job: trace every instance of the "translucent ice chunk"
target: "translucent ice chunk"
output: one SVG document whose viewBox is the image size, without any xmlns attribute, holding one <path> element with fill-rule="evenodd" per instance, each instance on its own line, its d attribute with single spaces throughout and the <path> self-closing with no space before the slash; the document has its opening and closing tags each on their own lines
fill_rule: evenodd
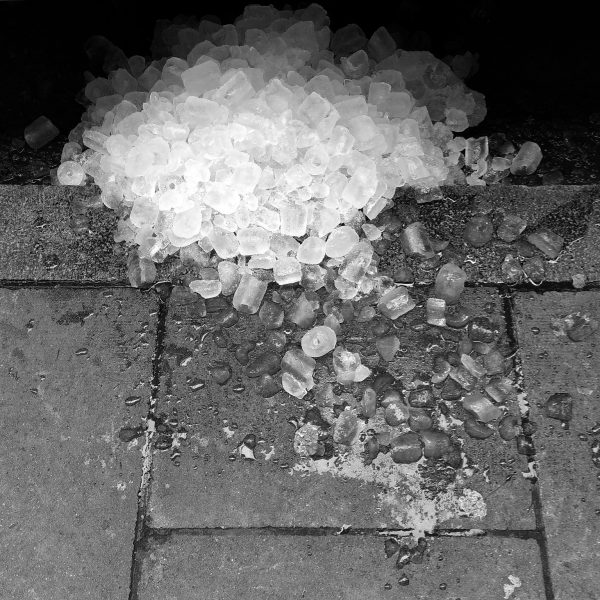
<svg viewBox="0 0 600 600">
<path fill-rule="evenodd" d="M 228 296 L 234 293 L 237 289 L 242 276 L 239 267 L 235 263 L 225 260 L 218 263 L 217 268 L 219 277 L 222 287 L 221 293 L 225 296 Z"/>
<path fill-rule="evenodd" d="M 521 147 L 511 163 L 510 170 L 512 174 L 519 175 L 530 175 L 537 169 L 542 159 L 542 153 L 539 145 L 531 141 L 526 141 Z"/>
<path fill-rule="evenodd" d="M 285 390 L 292 395 L 298 398 L 302 398 L 306 395 L 307 391 L 314 387 L 313 374 L 316 363 L 314 359 L 308 356 L 300 349 L 295 348 L 287 351 L 282 360 L 281 367 L 283 373 L 282 378 L 282 384 Z"/>
<path fill-rule="evenodd" d="M 359 241 L 359 236 L 353 228 L 348 226 L 341 226 L 333 230 L 328 237 L 325 248 L 326 255 L 332 258 L 337 258 L 345 256 Z"/>
<path fill-rule="evenodd" d="M 342 194 L 342 199 L 351 205 L 356 208 L 363 208 L 376 191 L 378 182 L 376 175 L 373 170 L 367 167 L 358 167 L 355 171 L 346 185 Z"/>
<path fill-rule="evenodd" d="M 281 234 L 298 237 L 305 235 L 307 230 L 307 216 L 308 218 L 306 207 L 288 202 L 281 207 L 280 214 L 281 223 L 280 228 Z"/>
<path fill-rule="evenodd" d="M 367 39 L 362 29 L 356 24 L 349 24 L 337 30 L 333 36 L 331 42 L 331 49 L 337 56 L 347 56 L 364 47 L 367 43 Z"/>
<path fill-rule="evenodd" d="M 259 280 L 250 274 L 244 274 L 241 279 L 232 301 L 233 306 L 240 312 L 251 314 L 258 312 L 261 303 L 267 290 L 268 282 Z"/>
<path fill-rule="evenodd" d="M 393 54 L 397 47 L 395 41 L 384 26 L 381 26 L 374 32 L 368 42 L 367 49 L 370 56 L 377 62 L 379 62 Z"/>
<path fill-rule="evenodd" d="M 486 160 L 488 156 L 488 137 L 486 136 L 476 138 L 469 138 L 466 140 L 465 159 L 465 163 L 466 165 L 474 168 L 477 164 L 479 160 Z"/>
<path fill-rule="evenodd" d="M 435 297 L 445 300 L 447 304 L 454 304 L 458 301 L 463 291 L 465 283 L 467 279 L 467 274 L 459 267 L 452 263 L 447 263 L 440 268 L 436 276 L 434 291 Z"/>
<path fill-rule="evenodd" d="M 189 283 L 189 286 L 192 291 L 199 294 L 202 298 L 212 298 L 217 296 L 221 293 L 222 289 L 222 283 L 218 280 L 194 280 Z"/>
<path fill-rule="evenodd" d="M 304 352 L 311 357 L 321 357 L 334 349 L 336 345 L 337 337 L 334 331 L 330 328 L 326 326 L 317 326 L 305 333 L 301 341 L 301 345 Z"/>
<path fill-rule="evenodd" d="M 58 180 L 61 185 L 80 185 L 84 182 L 86 175 L 81 165 L 73 161 L 65 161 L 57 168 L 57 176 Z"/>
<path fill-rule="evenodd" d="M 127 262 L 128 267 L 127 270 L 128 278 L 132 287 L 145 287 L 151 284 L 155 281 L 157 273 L 155 263 L 147 258 L 140 258 L 137 248 L 130 249 Z"/>
<path fill-rule="evenodd" d="M 246 255 L 261 254 L 265 252 L 269 249 L 270 239 L 270 233 L 261 227 L 247 227 L 249 228 L 239 229 L 236 234 L 239 244 L 238 254 Z"/>
<path fill-rule="evenodd" d="M 302 273 L 300 264 L 296 258 L 283 256 L 283 257 L 278 258 L 273 268 L 273 274 L 276 282 L 280 285 L 285 285 L 298 282 L 301 280 Z"/>
<path fill-rule="evenodd" d="M 219 257 L 226 259 L 236 256 L 238 253 L 239 242 L 234 234 L 219 227 L 213 227 L 213 228 L 209 235 L 207 236 Z"/>
<path fill-rule="evenodd" d="M 358 79 L 366 75 L 369 69 L 369 58 L 366 52 L 361 49 L 346 57 L 341 57 L 341 66 L 345 74 L 349 77 L 354 79 Z"/>
<path fill-rule="evenodd" d="M 181 76 L 185 89 L 190 95 L 200 97 L 205 92 L 216 88 L 219 84 L 221 76 L 221 70 L 218 63 L 212 60 L 208 60 L 195 65 L 182 72 Z"/>
<path fill-rule="evenodd" d="M 302 263 L 317 265 L 322 261 L 325 255 L 325 241 L 319 237 L 309 236 L 302 243 L 298 249 L 296 256 L 298 261 Z"/>
<path fill-rule="evenodd" d="M 354 246 L 346 255 L 339 269 L 339 274 L 345 279 L 351 282 L 356 283 L 360 281 L 367 271 L 373 255 L 373 249 L 371 245 L 368 241 L 363 240 Z"/>
<path fill-rule="evenodd" d="M 240 194 L 232 190 L 230 186 L 225 183 L 219 182 L 208 182 L 206 185 L 206 192 L 204 196 L 204 202 L 213 209 L 223 214 L 228 215 L 235 213 L 240 205 L 241 199 Z"/>
<path fill-rule="evenodd" d="M 307 328 L 312 326 L 316 317 L 316 312 L 319 306 L 319 302 L 316 300 L 309 300 L 306 293 L 302 293 L 293 303 L 288 315 L 288 320 L 296 324 L 302 328 Z"/>
<path fill-rule="evenodd" d="M 40 149 L 54 139 L 59 133 L 58 129 L 46 116 L 40 116 L 24 128 L 24 138 L 28 145 L 35 150 Z"/>
<path fill-rule="evenodd" d="M 382 296 L 377 306 L 378 310 L 385 316 L 391 319 L 395 319 L 413 309 L 417 305 L 410 296 L 407 289 L 405 287 L 399 286 L 388 291 Z"/>
<path fill-rule="evenodd" d="M 347 385 L 354 382 L 358 382 L 367 378 L 371 373 L 370 369 L 361 364 L 360 354 L 349 351 L 340 346 L 335 348 L 333 355 L 333 367 L 336 374 L 337 381 L 343 385 Z"/>
</svg>

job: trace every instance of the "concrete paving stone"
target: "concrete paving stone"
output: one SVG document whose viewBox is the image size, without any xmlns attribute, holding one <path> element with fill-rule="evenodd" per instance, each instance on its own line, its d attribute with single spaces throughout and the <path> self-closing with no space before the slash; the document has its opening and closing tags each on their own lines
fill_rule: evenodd
<svg viewBox="0 0 600 600">
<path fill-rule="evenodd" d="M 117 225 L 116 213 L 108 209 L 101 203 L 97 206 L 97 188 L 81 188 L 70 186 L 46 186 L 30 185 L 22 186 L 0 185 L 0 256 L 4 257 L 0 265 L 0 280 L 58 280 L 79 281 L 86 280 L 113 283 L 126 281 L 126 255 L 122 247 L 114 243 L 113 235 Z M 71 227 L 71 219 L 79 209 L 86 215 L 88 228 L 77 233 Z"/>
<path fill-rule="evenodd" d="M 242 534 L 218 533 L 208 535 L 176 534 L 152 537 L 144 554 L 138 600 L 196 600 L 200 598 L 215 600 L 381 600 L 387 598 L 414 600 L 437 598 L 469 600 L 540 600 L 545 599 L 538 549 L 536 541 L 511 538 L 437 538 L 432 541 L 422 564 L 411 564 L 402 571 L 395 567 L 395 558 L 385 559 L 383 538 L 348 535 L 336 536 L 278 535 L 247 531 Z M 409 586 L 401 586 L 398 581 L 404 573 L 409 579 Z"/>
<path fill-rule="evenodd" d="M 128 599 L 131 557 L 141 472 L 143 436 L 127 443 L 119 439 L 120 428 L 140 426 L 148 408 L 152 353 L 154 349 L 157 304 L 155 298 L 129 289 L 60 288 L 0 290 L 0 404 L 2 411 L 2 434 L 0 441 L 0 600 L 124 600 Z M 140 402 L 127 404 L 125 399 L 138 395 Z"/>
<path fill-rule="evenodd" d="M 472 282 L 502 283 L 500 265 L 506 254 L 515 253 L 514 244 L 507 244 L 497 239 L 480 249 L 468 247 L 462 242 L 462 233 L 465 223 L 474 211 L 510 212 L 525 217 L 532 231 L 537 226 L 548 227 L 565 238 L 566 246 L 557 261 L 546 261 L 547 281 L 570 281 L 573 273 L 584 273 L 589 281 L 600 281 L 600 210 L 598 185 L 572 186 L 546 186 L 496 185 L 483 188 L 470 186 L 444 187 L 445 200 L 416 205 L 413 190 L 398 189 L 396 200 L 399 215 L 412 221 L 421 219 L 431 234 L 450 241 L 453 247 L 468 258 L 465 268 Z M 42 186 L 34 185 L 21 186 L 0 185 L 0 253 L 5 259 L 0 266 L 0 280 L 42 279 L 47 280 L 91 280 L 111 282 L 126 282 L 126 249 L 123 244 L 115 244 L 113 238 L 117 223 L 116 213 L 97 201 L 97 187 Z M 181 281 L 188 274 L 175 259 L 169 258 L 157 267 L 159 280 Z M 88 207 L 83 210 L 88 220 L 88 229 L 77 233 L 69 226 L 78 206 Z M 416 267 L 416 276 L 419 283 L 431 283 L 436 271 Z M 381 263 L 393 265 L 400 246 L 398 241 Z"/>
<path fill-rule="evenodd" d="M 295 398 L 282 391 L 271 398 L 262 398 L 256 390 L 256 379 L 248 378 L 233 352 L 243 340 L 254 339 L 260 342 L 264 332 L 257 315 L 241 316 L 237 325 L 222 331 L 223 342 L 206 333 L 215 328 L 212 316 L 204 318 L 191 293 L 191 304 L 170 303 L 168 316 L 162 384 L 158 408 L 164 422 L 172 419 L 186 430 L 186 437 L 172 455 L 168 450 L 155 454 L 150 499 L 150 519 L 155 527 L 215 527 L 302 526 L 413 527 L 417 507 L 426 506 L 431 497 L 422 498 L 421 481 L 434 493 L 446 490 L 447 484 L 437 476 L 434 468 L 395 465 L 389 455 L 380 455 L 369 468 L 364 466 L 360 441 L 337 460 L 301 461 L 293 449 L 295 426 L 302 419 L 309 403 Z M 457 517 L 439 525 L 451 527 L 479 527 L 503 529 L 533 529 L 530 485 L 520 474 L 507 480 L 509 474 L 527 469 L 524 458 L 516 454 L 514 443 L 503 442 L 497 435 L 483 442 L 471 440 L 458 425 L 453 435 L 465 439 L 465 450 L 477 472 L 463 484 L 485 496 L 488 507 L 485 518 Z M 420 331 L 425 316 L 422 304 L 395 322 L 401 343 L 400 353 L 392 363 L 384 364 L 365 340 L 371 338 L 370 323 L 354 324 L 343 339 L 347 349 L 360 350 L 370 368 L 388 370 L 406 383 L 416 371 L 428 371 L 431 367 L 433 344 L 443 343 L 432 326 Z M 495 289 L 471 289 L 464 291 L 464 303 L 480 314 L 488 303 L 502 327 L 502 303 Z M 248 432 L 257 435 L 256 461 L 242 460 L 235 452 Z M 230 366 L 233 375 L 225 386 L 218 385 L 210 376 L 210 365 L 220 362 Z M 315 375 L 321 382 L 332 381 L 330 354 L 317 360 Z M 290 327 L 287 338 L 297 345 L 305 330 Z M 343 398 L 353 404 L 365 383 Z M 412 294 L 422 301 L 427 290 L 413 290 Z"/>
<path fill-rule="evenodd" d="M 583 341 L 575 342 L 560 334 L 560 321 L 566 314 L 581 311 L 600 321 L 600 293 L 590 291 L 571 293 L 521 293 L 516 295 L 517 325 L 523 361 L 524 381 L 530 405 L 531 419 L 539 426 L 534 438 L 539 466 L 539 482 L 552 579 L 557 600 L 591 600 L 600 597 L 598 567 L 600 559 L 600 503 L 598 499 L 600 470 L 593 466 L 591 444 L 599 441 L 598 433 L 590 435 L 590 430 L 600 422 L 600 358 L 598 354 L 599 331 Z M 573 399 L 573 417 L 568 429 L 562 429 L 560 421 L 545 417 L 544 410 L 547 399 L 557 392 L 570 393 Z"/>
<path fill-rule="evenodd" d="M 503 283 L 501 264 L 507 254 L 518 255 L 514 243 L 506 243 L 494 236 L 491 242 L 480 248 L 474 248 L 463 241 L 464 226 L 474 213 L 487 213 L 497 220 L 505 213 L 515 214 L 525 219 L 528 225 L 523 235 L 534 231 L 539 227 L 546 227 L 563 237 L 566 245 L 556 261 L 545 260 L 546 280 L 552 282 L 571 281 L 572 275 L 578 273 L 584 274 L 589 282 L 600 281 L 600 185 L 575 186 L 571 185 L 551 186 L 494 185 L 485 187 L 443 187 L 444 199 L 439 201 L 415 205 L 415 192 L 410 190 L 399 189 L 396 200 L 397 214 L 408 223 L 417 220 L 422 222 L 430 234 L 436 238 L 449 241 L 455 252 L 467 259 L 463 266 L 471 282 L 492 283 Z M 435 270 L 427 270 L 415 265 L 415 275 L 418 282 L 430 284 L 435 276 Z M 394 252 L 399 250 L 400 245 L 397 241 L 383 261 L 394 264 Z"/>
</svg>

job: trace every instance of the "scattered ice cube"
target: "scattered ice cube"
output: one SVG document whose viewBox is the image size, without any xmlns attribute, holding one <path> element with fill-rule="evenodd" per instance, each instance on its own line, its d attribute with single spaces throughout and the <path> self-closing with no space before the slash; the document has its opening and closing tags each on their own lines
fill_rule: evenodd
<svg viewBox="0 0 600 600">
<path fill-rule="evenodd" d="M 58 136 L 59 130 L 46 116 L 40 116 L 24 128 L 24 138 L 26 142 L 32 149 L 37 150 L 46 145 Z"/>
<path fill-rule="evenodd" d="M 305 333 L 301 341 L 301 345 L 304 352 L 311 357 L 321 357 L 334 349 L 336 345 L 337 339 L 336 333 L 328 326 L 317 326 Z"/>
<path fill-rule="evenodd" d="M 526 141 L 521 147 L 511 163 L 510 170 L 512 174 L 519 175 L 529 175 L 535 172 L 542 159 L 542 153 L 539 145 L 531 141 Z"/>
<path fill-rule="evenodd" d="M 239 312 L 251 314 L 258 312 L 259 308 L 267 289 L 268 283 L 260 280 L 249 274 L 245 274 L 241 278 L 240 282 L 234 294 L 232 304 Z"/>
</svg>

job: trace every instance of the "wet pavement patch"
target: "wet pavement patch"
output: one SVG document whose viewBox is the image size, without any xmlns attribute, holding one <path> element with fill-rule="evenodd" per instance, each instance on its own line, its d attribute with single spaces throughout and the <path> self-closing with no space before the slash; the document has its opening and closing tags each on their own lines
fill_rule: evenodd
<svg viewBox="0 0 600 600">
<path fill-rule="evenodd" d="M 139 428 L 147 410 L 147 402 L 129 406 L 124 400 L 134 390 L 147 397 L 151 373 L 156 303 L 153 298 L 132 290 L 79 290 L 74 295 L 51 289 L 0 290 L 0 322 L 4 323 L 0 338 L 3 435 L 0 441 L 0 470 L 2 474 L 2 508 L 0 512 L 1 598 L 42 598 L 50 600 L 106 598 L 125 600 L 129 594 L 131 554 L 142 466 L 141 441 L 130 436 L 123 440 L 122 428 Z M 63 316 L 81 315 L 81 305 L 85 306 L 85 320 Z M 127 363 L 117 350 L 127 345 Z"/>
<path fill-rule="evenodd" d="M 459 401 L 441 401 L 447 411 L 432 410 L 427 402 L 417 409 L 415 392 L 427 390 L 434 356 L 452 349 L 468 331 L 441 329 L 425 324 L 425 290 L 411 290 L 417 301 L 416 309 L 383 330 L 384 320 L 354 321 L 344 330 L 343 342 L 348 350 L 361 353 L 364 364 L 374 371 L 371 379 L 345 386 L 336 382 L 330 356 L 316 357 L 314 374 L 318 386 L 301 400 L 281 391 L 281 374 L 270 370 L 268 356 L 284 352 L 280 344 L 299 344 L 306 330 L 285 322 L 281 331 L 265 330 L 258 315 L 239 315 L 239 321 L 226 329 L 219 327 L 222 313 L 207 311 L 213 303 L 175 304 L 169 308 L 161 390 L 157 407 L 159 437 L 151 486 L 150 521 L 154 527 L 207 527 L 314 526 L 390 527 L 429 530 L 445 523 L 452 527 L 534 528 L 530 484 L 520 473 L 527 470 L 527 459 L 517 453 L 515 441 L 503 441 L 492 427 L 490 440 L 476 440 L 465 433 L 463 423 L 468 416 Z M 392 427 L 387 408 L 366 420 L 357 419 L 369 385 L 382 402 L 386 402 L 385 389 L 392 381 L 413 406 L 405 410 L 415 418 L 432 413 L 436 430 L 443 429 L 446 444 L 438 455 L 434 436 L 413 433 L 418 445 L 424 443 L 426 458 L 417 464 L 398 464 L 382 437 L 378 443 L 382 450 L 366 461 L 366 445 L 373 432 L 387 432 L 392 438 L 404 429 Z M 494 290 L 467 289 L 461 301 L 476 315 L 481 314 L 477 336 L 499 336 L 497 347 L 501 359 L 512 352 L 503 327 L 503 301 Z M 377 336 L 393 335 L 400 339 L 396 356 L 386 362 L 375 347 Z M 516 397 L 498 399 L 514 414 L 519 415 Z M 437 405 L 445 389 L 441 386 L 429 392 Z M 455 445 L 460 450 L 451 464 L 445 453 Z M 342 413 L 348 417 L 348 433 L 340 433 Z M 276 387 L 273 393 L 264 393 L 267 379 Z M 249 434 L 256 437 L 252 448 L 243 442 Z M 492 320 L 500 325 L 496 334 L 487 328 Z M 246 343 L 248 356 L 239 354 Z M 508 359 L 500 370 L 511 367 Z"/>
<path fill-rule="evenodd" d="M 556 598 L 560 600 L 574 598 L 592 598 L 597 596 L 597 565 L 600 558 L 600 506 L 596 500 L 600 476 L 600 461 L 595 460 L 594 448 L 600 448 L 600 422 L 600 363 L 597 350 L 598 332 L 576 342 L 565 331 L 565 317 L 572 314 L 588 315 L 596 319 L 600 316 L 600 293 L 595 291 L 572 294 L 546 293 L 542 295 L 521 293 L 516 296 L 516 322 L 523 363 L 524 383 L 530 408 L 530 418 L 536 429 L 532 439 L 535 445 L 542 519 L 545 530 L 550 569 Z"/>
<path fill-rule="evenodd" d="M 174 534 L 151 538 L 144 554 L 138 596 L 140 600 L 163 600 L 170 595 L 180 600 L 195 600 L 199 593 L 214 599 L 245 598 L 249 600 L 277 600 L 281 598 L 309 598 L 313 600 L 329 600 L 333 598 L 376 600 L 387 598 L 419 599 L 424 598 L 460 598 L 464 600 L 479 600 L 483 598 L 546 600 L 537 544 L 534 540 L 522 540 L 514 538 L 437 538 L 429 542 L 421 563 L 398 568 L 396 556 L 386 558 L 384 538 L 375 536 L 266 534 L 260 531 L 216 532 L 208 534 Z"/>
</svg>

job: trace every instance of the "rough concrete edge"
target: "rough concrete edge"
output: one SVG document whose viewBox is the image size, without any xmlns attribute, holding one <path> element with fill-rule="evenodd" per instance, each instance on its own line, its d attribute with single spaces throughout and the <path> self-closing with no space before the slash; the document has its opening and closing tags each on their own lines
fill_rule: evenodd
<svg viewBox="0 0 600 600">
<path fill-rule="evenodd" d="M 549 193 L 554 197 L 558 194 L 564 197 L 564 201 L 558 205 L 566 204 L 580 194 L 591 194 L 600 198 L 600 184 L 584 185 L 544 186 L 501 185 L 481 187 L 471 186 L 452 186 L 443 188 L 444 193 L 451 192 L 472 204 L 481 198 L 488 202 L 493 201 L 495 207 L 513 204 L 515 197 L 529 197 L 532 204 L 541 205 Z M 6 273 L 19 273 L 19 266 L 10 263 L 0 270 L 0 285 L 50 284 L 60 282 L 120 285 L 126 285 L 126 258 L 114 254 L 106 258 L 109 268 L 104 268 L 97 278 L 77 277 L 77 269 L 61 267 L 54 269 L 47 269 L 44 276 L 38 276 L 34 268 L 35 277 L 3 277 L 2 270 Z M 0 198 L 17 192 L 22 201 L 16 204 L 15 209 L 25 209 L 29 192 L 33 203 L 39 212 L 39 206 L 45 194 L 52 196 L 55 207 L 63 202 L 67 205 L 79 202 L 86 205 L 88 214 L 98 214 L 98 211 L 108 210 L 98 201 L 94 188 L 75 188 L 71 186 L 29 186 L 0 185 Z M 10 242 L 10 247 L 28 248 L 34 245 L 36 239 L 35 232 L 31 231 L 30 238 L 9 233 L 4 234 Z M 173 280 L 178 276 L 170 260 L 156 266 L 159 280 Z M 415 201 L 415 190 L 400 188 L 394 199 L 398 202 Z M 74 237 L 64 213 L 60 222 L 54 224 L 58 230 L 69 230 L 69 236 Z M 73 245 L 86 239 L 85 234 L 77 234 Z M 478 281 L 484 284 L 502 285 L 502 281 Z M 564 277 L 549 281 L 553 283 L 562 283 L 568 281 Z M 59 232 L 55 237 L 62 241 L 68 236 L 61 236 Z M 429 280 L 417 280 L 421 284 L 430 284 Z M 585 237 L 590 237 L 591 224 L 588 224 L 588 232 Z M 75 257 L 78 250 L 74 247 L 70 249 Z M 115 244 L 111 239 L 106 243 Z M 596 279 L 589 279 L 592 284 Z"/>
</svg>

